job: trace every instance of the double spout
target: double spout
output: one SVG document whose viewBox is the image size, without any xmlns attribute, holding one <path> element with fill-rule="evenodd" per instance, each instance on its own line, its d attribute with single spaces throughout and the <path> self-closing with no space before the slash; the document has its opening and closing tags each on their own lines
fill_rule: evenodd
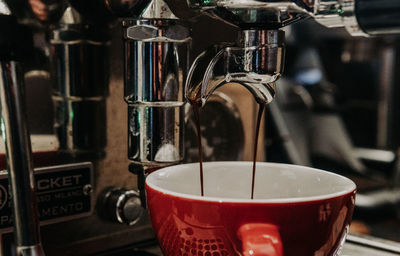
<svg viewBox="0 0 400 256">
<path fill-rule="evenodd" d="M 252 93 L 258 103 L 268 104 L 272 101 L 275 95 L 275 82 L 281 75 L 283 70 L 284 56 L 284 32 L 280 30 L 241 30 L 238 35 L 238 39 L 236 45 L 225 46 L 221 45 L 213 47 L 199 55 L 195 60 L 189 72 L 185 88 L 186 97 L 189 101 L 203 106 L 207 100 L 216 89 L 228 83 L 237 84 L 244 86 Z"/>
</svg>

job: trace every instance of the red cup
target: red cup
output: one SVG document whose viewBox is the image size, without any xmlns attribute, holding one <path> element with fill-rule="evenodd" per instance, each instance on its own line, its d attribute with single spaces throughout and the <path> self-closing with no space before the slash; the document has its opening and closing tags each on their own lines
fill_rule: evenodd
<svg viewBox="0 0 400 256">
<path fill-rule="evenodd" d="M 356 186 L 351 180 L 335 174 L 307 167 L 270 163 L 257 163 L 254 199 L 251 199 L 252 162 L 211 162 L 204 164 L 204 197 L 200 196 L 199 164 L 186 164 L 164 168 L 150 174 L 146 180 L 147 201 L 152 224 L 164 255 L 169 256 L 223 256 L 227 255 L 262 256 L 300 255 L 311 256 L 338 255 L 343 244 L 351 221 L 355 200 Z"/>
</svg>

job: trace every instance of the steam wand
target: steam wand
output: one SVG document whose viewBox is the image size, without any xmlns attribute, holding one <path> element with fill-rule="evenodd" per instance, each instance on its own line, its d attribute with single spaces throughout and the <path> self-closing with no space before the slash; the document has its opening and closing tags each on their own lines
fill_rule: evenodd
<svg viewBox="0 0 400 256">
<path fill-rule="evenodd" d="M 12 199 L 12 203 L 14 219 L 14 232 L 16 247 L 16 254 L 25 256 L 45 255 L 41 243 L 37 204 L 36 201 L 35 189 L 30 138 L 26 120 L 25 102 L 23 95 L 23 79 L 20 75 L 17 61 L 22 54 L 20 52 L 22 49 L 17 46 L 22 42 L 19 38 L 20 33 L 16 18 L 12 16 L 7 6 L 4 2 L 0 2 L 0 69 L 1 74 L 0 79 L 1 121 L 1 128 L 6 147 L 6 156 L 9 181 Z"/>
</svg>

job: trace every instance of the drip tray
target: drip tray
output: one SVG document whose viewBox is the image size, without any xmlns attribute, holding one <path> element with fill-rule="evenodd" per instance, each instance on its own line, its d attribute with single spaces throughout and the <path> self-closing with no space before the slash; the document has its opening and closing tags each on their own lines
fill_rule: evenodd
<svg viewBox="0 0 400 256">
<path fill-rule="evenodd" d="M 400 243 L 368 236 L 349 235 L 345 244 L 342 251 L 342 256 L 396 256 L 400 255 Z"/>
<path fill-rule="evenodd" d="M 342 251 L 341 256 L 396 256 L 400 255 L 400 243 L 390 241 L 368 236 L 349 235 L 345 244 Z M 163 255 L 158 245 L 154 241 L 145 245 L 140 246 L 140 249 L 131 249 L 123 250 L 118 252 L 114 251 L 113 253 L 109 254 L 98 254 L 96 255 L 130 256 L 163 256 Z"/>
<path fill-rule="evenodd" d="M 100 253 L 95 254 L 90 256 L 163 256 L 163 255 L 156 241 L 154 240 L 150 240 L 148 241 L 134 245 L 123 248 L 118 248 Z"/>
</svg>

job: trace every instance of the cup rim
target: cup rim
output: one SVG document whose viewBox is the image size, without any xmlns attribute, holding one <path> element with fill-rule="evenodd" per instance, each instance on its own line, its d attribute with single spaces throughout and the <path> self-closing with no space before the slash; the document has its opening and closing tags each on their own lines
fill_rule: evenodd
<svg viewBox="0 0 400 256">
<path fill-rule="evenodd" d="M 162 172 L 165 172 L 169 170 L 178 168 L 182 166 L 199 165 L 199 163 L 194 163 L 182 164 L 165 167 L 153 172 L 148 175 L 145 182 L 146 188 L 148 187 L 156 191 L 172 196 L 185 199 L 209 202 L 217 202 L 221 203 L 225 202 L 232 203 L 256 203 L 273 204 L 296 203 L 301 203 L 325 200 L 339 197 L 351 193 L 355 193 L 356 189 L 356 184 L 348 178 L 334 173 L 311 167 L 289 164 L 265 162 L 257 162 L 257 166 L 283 167 L 296 168 L 298 169 L 309 170 L 316 172 L 327 174 L 346 181 L 349 182 L 349 186 L 344 190 L 338 192 L 315 196 L 310 196 L 290 198 L 259 199 L 238 199 L 230 198 L 214 197 L 195 195 L 188 194 L 177 192 L 163 188 L 152 183 L 151 184 L 151 179 Z M 252 165 L 254 162 L 246 161 L 217 161 L 213 162 L 203 162 L 203 168 L 207 165 L 218 164 Z"/>
</svg>

